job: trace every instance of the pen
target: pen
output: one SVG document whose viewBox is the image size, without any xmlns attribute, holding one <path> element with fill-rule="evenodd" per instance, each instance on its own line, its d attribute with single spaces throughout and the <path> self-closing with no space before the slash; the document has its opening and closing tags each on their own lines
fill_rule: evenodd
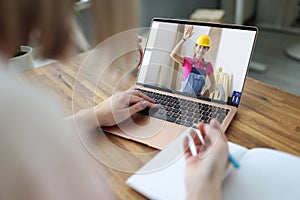
<svg viewBox="0 0 300 200">
<path fill-rule="evenodd" d="M 231 163 L 232 163 L 235 168 L 239 168 L 240 166 L 239 162 L 232 156 L 233 155 L 229 153 L 229 154 L 228 158 Z"/>
<path fill-rule="evenodd" d="M 228 158 L 229 161 L 233 164 L 234 168 L 238 169 L 240 166 L 239 162 L 233 157 L 231 153 L 229 153 Z M 204 144 L 204 140 L 202 136 L 201 132 L 198 128 L 193 126 L 193 127 L 192 129 L 197 133 L 200 140 L 202 144 Z"/>
</svg>

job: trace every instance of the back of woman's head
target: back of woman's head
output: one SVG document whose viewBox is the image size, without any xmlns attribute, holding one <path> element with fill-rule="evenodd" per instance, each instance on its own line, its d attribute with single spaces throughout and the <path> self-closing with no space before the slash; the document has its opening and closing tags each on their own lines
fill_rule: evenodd
<svg viewBox="0 0 300 200">
<path fill-rule="evenodd" d="M 8 57 L 13 56 L 19 45 L 30 43 L 36 48 L 40 57 L 59 59 L 64 58 L 70 53 L 70 47 L 74 47 L 74 27 L 75 13 L 74 8 L 76 0 L 0 0 L 0 55 Z M 138 16 L 138 0 L 91 0 L 90 6 L 94 9 L 91 9 L 93 24 L 92 31 L 95 45 L 113 35 L 126 30 L 136 27 Z"/>
<path fill-rule="evenodd" d="M 0 0 L 0 54 L 7 56 L 12 56 L 19 45 L 28 43 L 29 41 L 35 45 L 38 49 L 40 56 L 50 58 L 60 58 L 66 55 L 68 48 L 71 43 L 71 39 L 70 35 L 71 29 L 71 18 L 73 11 L 74 0 Z"/>
</svg>

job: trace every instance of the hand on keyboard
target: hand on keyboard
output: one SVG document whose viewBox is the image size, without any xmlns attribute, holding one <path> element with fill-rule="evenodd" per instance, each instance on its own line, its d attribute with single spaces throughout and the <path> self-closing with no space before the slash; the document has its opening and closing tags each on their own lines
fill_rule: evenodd
<svg viewBox="0 0 300 200">
<path fill-rule="evenodd" d="M 148 109 L 143 110 L 141 113 L 147 115 L 164 120 L 189 127 L 196 125 L 200 122 L 209 123 L 211 119 L 216 118 L 221 124 L 230 110 L 219 107 L 185 99 L 181 99 L 176 97 L 158 93 L 141 89 L 135 89 L 142 92 L 149 97 L 153 99 L 157 105 L 156 109 L 151 108 L 150 110 Z"/>
<path fill-rule="evenodd" d="M 96 116 L 100 126 L 112 126 L 121 122 L 125 120 L 135 113 L 136 113 L 146 108 L 153 108 L 158 107 L 154 103 L 153 99 L 144 94 L 140 91 L 130 89 L 123 92 L 118 92 L 109 98 L 97 105 L 94 109 Z"/>
</svg>

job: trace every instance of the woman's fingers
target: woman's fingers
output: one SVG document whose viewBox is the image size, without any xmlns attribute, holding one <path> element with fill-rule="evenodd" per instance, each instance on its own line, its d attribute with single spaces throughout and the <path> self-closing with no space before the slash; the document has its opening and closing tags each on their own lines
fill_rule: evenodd
<svg viewBox="0 0 300 200">
<path fill-rule="evenodd" d="M 137 96 L 144 99 L 145 100 L 146 100 L 153 103 L 155 102 L 154 100 L 146 95 L 140 91 L 133 89 L 135 88 L 131 88 L 129 89 L 122 94 L 125 96 L 129 96 L 127 97 L 133 96 Z"/>
<path fill-rule="evenodd" d="M 201 122 L 198 126 L 198 130 L 199 129 L 201 134 L 203 138 L 204 141 L 206 137 L 206 131 L 204 127 L 205 127 L 205 124 Z"/>
<path fill-rule="evenodd" d="M 195 26 L 190 26 L 187 30 L 187 36 L 190 37 L 195 33 L 193 31 L 194 27 Z"/>
<path fill-rule="evenodd" d="M 125 113 L 128 108 L 128 112 L 130 116 L 138 112 L 143 110 L 144 109 L 151 104 L 147 101 L 141 101 L 139 102 L 134 104 L 130 106 L 126 109 L 125 108 Z"/>
<path fill-rule="evenodd" d="M 212 119 L 210 123 L 210 126 L 217 129 L 221 130 L 220 124 L 219 123 L 216 119 Z"/>
<path fill-rule="evenodd" d="M 119 92 L 114 95 L 113 94 L 114 101 L 121 105 L 128 105 L 136 103 L 140 101 L 145 101 L 145 100 L 153 104 L 155 101 L 151 98 L 139 91 L 133 90 L 132 91 L 131 89 L 124 92 Z"/>
<path fill-rule="evenodd" d="M 198 135 L 195 130 L 191 130 L 190 133 L 190 134 L 192 138 L 196 148 L 197 154 L 200 153 L 200 149 L 202 145 L 202 143 Z"/>
<path fill-rule="evenodd" d="M 202 143 L 199 137 L 196 132 L 197 131 L 191 130 L 190 133 L 190 135 L 193 140 L 194 146 L 195 144 L 197 154 L 201 153 L 200 152 L 201 146 L 202 148 Z M 193 156 L 192 153 L 189 143 L 189 140 L 187 136 L 186 136 L 184 140 L 184 151 L 185 157 L 186 159 L 192 156 Z"/>
<path fill-rule="evenodd" d="M 227 138 L 223 131 L 221 126 L 219 122 L 215 119 L 212 119 L 210 125 L 212 127 L 217 130 L 218 130 L 218 133 L 219 131 L 223 140 L 227 141 Z"/>
<path fill-rule="evenodd" d="M 216 119 L 212 119 L 210 122 L 209 131 L 213 132 L 215 133 L 210 135 L 213 135 L 210 137 L 214 138 L 219 137 L 219 134 L 221 134 L 222 136 L 223 132 L 219 123 Z"/>
<path fill-rule="evenodd" d="M 153 101 L 147 101 L 149 100 L 138 96 L 132 95 L 131 97 L 130 95 L 129 101 L 127 105 L 133 106 L 131 105 L 144 102 L 143 105 L 147 105 L 144 107 L 147 108 L 145 107 L 153 108 L 158 106 L 154 104 Z"/>
<path fill-rule="evenodd" d="M 142 98 L 137 96 L 132 95 L 129 97 L 128 104 L 129 105 L 133 104 L 144 101 L 146 100 Z"/>
<path fill-rule="evenodd" d="M 187 159 L 192 156 L 192 154 L 191 150 L 189 146 L 189 140 L 187 136 L 184 138 L 184 151 L 185 159 Z"/>
<path fill-rule="evenodd" d="M 143 93 L 139 91 L 135 90 L 133 91 L 133 95 L 140 97 L 150 102 L 154 103 L 155 101 L 154 100 Z"/>
</svg>

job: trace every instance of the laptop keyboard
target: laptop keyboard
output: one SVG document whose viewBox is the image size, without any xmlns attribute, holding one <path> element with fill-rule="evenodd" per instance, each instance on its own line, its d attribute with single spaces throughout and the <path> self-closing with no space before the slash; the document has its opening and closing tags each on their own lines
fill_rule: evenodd
<svg viewBox="0 0 300 200">
<path fill-rule="evenodd" d="M 196 125 L 200 122 L 209 123 L 211 119 L 216 118 L 221 124 L 230 110 L 216 106 L 206 104 L 189 100 L 179 98 L 163 94 L 145 90 L 138 88 L 135 89 L 142 92 L 151 98 L 155 100 L 155 104 L 159 105 L 157 109 L 146 109 L 140 113 L 171 122 L 189 127 Z"/>
</svg>

